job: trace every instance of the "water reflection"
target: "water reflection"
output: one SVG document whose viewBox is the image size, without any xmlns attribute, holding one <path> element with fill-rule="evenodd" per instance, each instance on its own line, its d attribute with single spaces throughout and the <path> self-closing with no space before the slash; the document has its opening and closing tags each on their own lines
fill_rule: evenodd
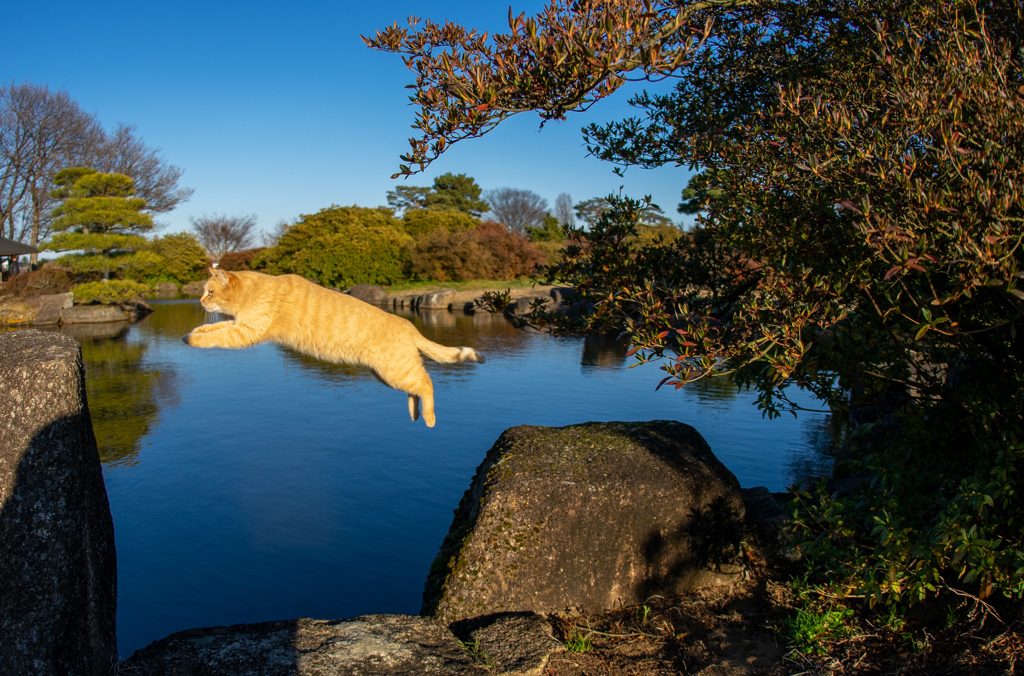
<svg viewBox="0 0 1024 676">
<path fill-rule="evenodd" d="M 741 391 L 736 384 L 731 375 L 723 375 L 711 378 L 706 378 L 687 384 L 685 388 L 691 388 L 693 393 L 697 394 L 700 400 L 712 402 L 726 402 L 735 400 Z"/>
<path fill-rule="evenodd" d="M 128 323 L 113 324 L 71 325 L 62 328 L 62 332 L 72 336 L 80 343 L 86 371 L 86 389 L 93 426 L 102 462 L 109 466 L 137 464 L 143 439 L 157 422 L 161 403 L 168 403 L 174 400 L 176 393 L 173 369 L 156 369 L 146 362 L 147 343 L 128 341 Z"/>
<path fill-rule="evenodd" d="M 584 337 L 581 362 L 584 372 L 592 369 L 601 370 L 617 370 L 623 367 L 630 344 L 627 338 L 621 338 L 613 334 L 604 335 L 589 335 Z"/>
<path fill-rule="evenodd" d="M 143 334 L 154 335 L 179 340 L 198 325 L 223 319 L 206 312 L 196 300 L 173 300 L 171 301 L 150 301 L 155 311 L 134 326 Z"/>
<path fill-rule="evenodd" d="M 86 372 L 86 390 L 91 417 L 102 463 L 107 466 L 135 465 L 144 440 L 158 422 L 161 407 L 175 405 L 180 397 L 176 370 L 166 362 L 158 368 L 147 359 L 153 335 L 168 334 L 179 338 L 204 320 L 204 313 L 197 303 L 185 301 L 177 303 L 158 303 L 161 307 L 134 326 L 128 322 L 113 322 L 34 327 L 46 331 L 58 331 L 73 338 L 80 344 Z M 137 331 L 143 340 L 131 339 L 130 335 Z"/>
<path fill-rule="evenodd" d="M 591 371 L 618 371 L 634 363 L 626 355 L 631 345 L 627 337 L 620 337 L 614 333 L 603 335 L 588 335 L 583 340 L 581 363 L 584 373 Z M 714 407 L 716 403 L 733 401 L 741 392 L 730 374 L 711 378 L 706 378 L 684 385 L 682 395 L 695 398 L 700 404 Z"/>
<path fill-rule="evenodd" d="M 514 345 L 525 346 L 531 337 L 528 333 L 514 328 L 505 318 L 500 315 L 483 312 L 462 313 L 443 310 L 419 310 L 397 309 L 394 314 L 409 319 L 424 336 L 432 341 L 447 345 L 469 346 L 479 349 L 482 343 L 491 342 L 497 339 L 506 345 Z"/>
<path fill-rule="evenodd" d="M 329 363 L 300 353 L 289 348 L 279 346 L 278 348 L 286 365 L 300 369 L 304 374 L 328 383 L 338 383 L 371 380 L 375 377 L 367 368 L 356 365 Z"/>
<path fill-rule="evenodd" d="M 804 427 L 801 432 L 804 442 L 801 447 L 789 455 L 786 461 L 787 473 L 792 484 L 801 485 L 811 481 L 832 476 L 836 445 L 841 436 L 840 424 L 835 416 L 828 415 L 813 419 Z"/>
</svg>

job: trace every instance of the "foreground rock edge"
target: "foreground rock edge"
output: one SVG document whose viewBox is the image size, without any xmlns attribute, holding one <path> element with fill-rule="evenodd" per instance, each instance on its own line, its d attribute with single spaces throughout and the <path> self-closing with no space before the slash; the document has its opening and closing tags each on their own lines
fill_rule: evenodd
<svg viewBox="0 0 1024 676">
<path fill-rule="evenodd" d="M 474 676 L 485 674 L 508 676 L 540 676 L 551 654 L 564 649 L 553 636 L 545 619 L 532 614 L 493 618 L 489 624 L 476 630 L 472 643 L 460 641 L 449 629 L 433 619 L 420 616 L 375 614 L 337 620 L 302 619 L 195 629 L 176 632 L 139 650 L 119 665 L 119 670 L 146 676 L 164 676 L 192 674 L 238 674 L 257 673 L 268 676 L 328 674 L 341 676 L 374 675 Z"/>
<path fill-rule="evenodd" d="M 0 333 L 0 578 L 0 674 L 107 674 L 117 657 L 115 626 L 116 598 L 116 569 L 114 531 L 97 447 L 86 399 L 84 368 L 80 347 L 74 339 L 58 333 L 30 330 Z"/>
</svg>

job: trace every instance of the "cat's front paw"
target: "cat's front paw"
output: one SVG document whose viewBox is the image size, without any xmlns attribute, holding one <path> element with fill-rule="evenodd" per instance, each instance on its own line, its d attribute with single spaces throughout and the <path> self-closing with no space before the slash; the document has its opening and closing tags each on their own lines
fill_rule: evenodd
<svg viewBox="0 0 1024 676">
<path fill-rule="evenodd" d="M 203 347 L 199 343 L 198 339 L 198 335 L 195 331 L 185 335 L 182 339 L 185 344 L 194 347 Z"/>
</svg>

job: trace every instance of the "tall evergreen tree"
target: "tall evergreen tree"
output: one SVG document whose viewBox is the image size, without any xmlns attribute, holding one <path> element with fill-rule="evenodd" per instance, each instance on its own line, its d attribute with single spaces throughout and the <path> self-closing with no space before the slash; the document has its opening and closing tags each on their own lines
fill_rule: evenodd
<svg viewBox="0 0 1024 676">
<path fill-rule="evenodd" d="M 142 235 L 153 229 L 153 216 L 145 211 L 147 207 L 145 200 L 134 196 L 133 180 L 122 174 L 104 173 L 83 167 L 63 169 L 55 176 L 52 196 L 63 201 L 53 212 L 52 230 L 56 233 L 44 248 L 53 251 L 81 251 L 85 253 L 62 257 L 62 261 L 77 270 L 102 270 L 107 278 L 111 269 L 129 262 L 122 259 L 145 247 L 147 241 Z"/>
<path fill-rule="evenodd" d="M 430 188 L 419 186 L 400 186 L 387 193 L 388 204 L 399 212 L 407 212 L 418 209 L 457 210 L 478 218 L 490 207 L 481 197 L 482 190 L 473 178 L 463 174 L 453 174 L 449 172 L 437 177 Z"/>
</svg>

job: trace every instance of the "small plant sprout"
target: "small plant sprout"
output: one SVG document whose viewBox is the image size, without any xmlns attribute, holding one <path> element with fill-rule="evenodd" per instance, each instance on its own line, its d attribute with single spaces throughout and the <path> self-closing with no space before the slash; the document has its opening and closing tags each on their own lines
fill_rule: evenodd
<svg viewBox="0 0 1024 676">
<path fill-rule="evenodd" d="M 571 631 L 565 644 L 567 649 L 573 653 L 588 653 L 593 651 L 593 646 L 589 634 L 585 635 L 581 634 L 575 626 Z"/>
</svg>

